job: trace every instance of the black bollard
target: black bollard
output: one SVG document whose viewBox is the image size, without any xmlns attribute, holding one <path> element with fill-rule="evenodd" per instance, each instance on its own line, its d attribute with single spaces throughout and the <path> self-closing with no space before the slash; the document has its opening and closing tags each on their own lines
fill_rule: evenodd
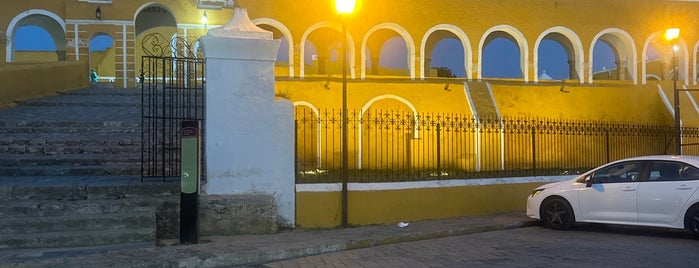
<svg viewBox="0 0 699 268">
<path fill-rule="evenodd" d="M 200 126 L 199 121 L 183 121 L 181 132 L 181 183 L 180 218 L 180 244 L 197 244 L 199 239 L 199 219 L 198 215 L 199 203 L 200 175 Z"/>
</svg>

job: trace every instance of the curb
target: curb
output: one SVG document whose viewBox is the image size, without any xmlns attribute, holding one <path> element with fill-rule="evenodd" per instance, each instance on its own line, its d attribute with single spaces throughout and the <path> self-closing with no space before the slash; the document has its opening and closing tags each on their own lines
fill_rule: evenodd
<svg viewBox="0 0 699 268">
<path fill-rule="evenodd" d="M 317 245 L 300 248 L 291 248 L 268 251 L 257 250 L 222 254 L 201 258 L 194 256 L 182 258 L 171 264 L 171 267 L 213 267 L 230 266 L 259 265 L 288 259 L 297 258 L 313 255 L 349 250 L 367 248 L 378 246 L 433 239 L 472 234 L 477 233 L 512 229 L 536 226 L 540 225 L 538 221 L 534 220 L 523 220 L 515 223 L 505 224 L 485 225 L 473 227 L 456 228 L 449 230 L 444 230 L 432 232 L 418 233 L 409 233 L 391 236 L 353 240 L 322 245 Z"/>
</svg>

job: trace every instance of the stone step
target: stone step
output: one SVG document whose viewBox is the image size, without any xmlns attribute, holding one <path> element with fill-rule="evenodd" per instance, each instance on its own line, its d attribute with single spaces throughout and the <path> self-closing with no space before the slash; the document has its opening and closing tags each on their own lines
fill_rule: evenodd
<svg viewBox="0 0 699 268">
<path fill-rule="evenodd" d="M 141 212 L 134 212 L 107 214 L 99 214 L 77 215 L 29 217 L 8 217 L 0 218 L 0 235 L 44 233 L 56 233 L 63 232 L 70 233 L 85 230 L 124 230 L 150 228 L 154 229 L 155 223 L 155 209 L 151 211 Z"/>
<path fill-rule="evenodd" d="M 179 181 L 164 181 L 160 179 L 145 179 L 143 182 L 140 176 L 82 176 L 78 177 L 68 176 L 53 177 L 49 176 L 25 177 L 0 177 L 0 199 L 3 203 L 11 201 L 26 200 L 37 200 L 41 201 L 56 200 L 91 200 L 120 199 L 138 197 L 166 198 L 180 193 Z"/>
<path fill-rule="evenodd" d="M 89 154 L 116 154 L 137 153 L 141 152 L 140 144 L 127 146 L 123 145 L 116 145 L 112 146 L 102 145 L 74 146 L 61 146 L 60 144 L 42 145 L 15 145 L 13 144 L 4 146 L 0 145 L 0 154 L 15 154 L 19 157 L 24 154 L 56 155 Z"/>
<path fill-rule="evenodd" d="M 108 153 L 110 154 L 102 153 L 97 154 L 91 153 L 56 155 L 36 154 L 7 154 L 0 153 L 0 167 L 23 167 L 46 166 L 94 166 L 116 164 L 134 164 L 141 163 L 141 156 L 140 149 L 133 153 Z"/>
<path fill-rule="evenodd" d="M 92 230 L 68 232 L 47 232 L 27 234 L 13 234 L 0 236 L 0 249 L 40 248 L 61 247 L 68 247 L 91 246 L 120 244 L 140 242 L 155 241 L 154 234 L 154 228 L 137 228 L 139 229 L 101 230 Z"/>
<path fill-rule="evenodd" d="M 141 174 L 141 163 L 125 163 L 123 164 L 86 165 L 66 166 L 57 165 L 37 166 L 0 166 L 0 176 L 135 176 Z"/>
<path fill-rule="evenodd" d="M 45 217 L 66 216 L 121 213 L 134 213 L 153 212 L 155 207 L 164 201 L 174 199 L 176 195 L 154 197 L 151 196 L 111 199 L 63 200 L 5 200 L 0 208 L 0 218 L 7 217 L 25 218 L 28 217 Z"/>
<path fill-rule="evenodd" d="M 140 134 L 141 132 L 140 123 L 136 124 L 131 124 L 121 127 L 110 127 L 88 126 L 28 126 L 6 125 L 4 127 L 0 121 L 0 133 L 9 134 L 37 134 L 50 133 L 57 134 L 66 133 L 87 135 L 88 134 L 102 134 L 119 133 L 124 134 L 135 133 Z"/>
</svg>

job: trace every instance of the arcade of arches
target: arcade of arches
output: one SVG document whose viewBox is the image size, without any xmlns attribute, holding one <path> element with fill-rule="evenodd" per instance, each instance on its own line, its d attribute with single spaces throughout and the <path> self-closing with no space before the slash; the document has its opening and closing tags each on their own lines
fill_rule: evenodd
<svg viewBox="0 0 699 268">
<path fill-rule="evenodd" d="M 407 99 L 405 107 L 442 107 L 446 102 L 454 106 L 453 111 L 476 113 L 464 96 L 454 99 L 457 86 L 476 81 L 488 81 L 499 106 L 499 113 L 520 116 L 538 116 L 521 108 L 534 104 L 544 106 L 541 94 L 551 94 L 547 101 L 556 102 L 562 92 L 576 94 L 575 90 L 590 89 L 574 101 L 585 97 L 610 99 L 607 106 L 614 107 L 628 98 L 625 89 L 638 90 L 643 106 L 622 112 L 641 113 L 645 121 L 666 122 L 668 113 L 654 88 L 676 76 L 684 86 L 698 85 L 699 76 L 699 3 L 695 1 L 648 0 L 626 1 L 593 0 L 579 1 L 571 0 L 541 1 L 537 0 L 463 1 L 427 0 L 407 4 L 384 0 L 361 1 L 349 20 L 348 43 L 349 76 L 353 85 L 351 96 L 361 96 L 353 106 L 360 107 L 380 95 L 395 95 Z M 335 13 L 333 1 L 249 0 L 188 0 L 168 1 L 57 0 L 53 1 L 17 1 L 0 9 L 0 38 L 2 65 L 29 61 L 87 61 L 117 87 L 127 88 L 136 86 L 144 35 L 154 32 L 186 39 L 198 50 L 197 39 L 210 29 L 224 24 L 231 18 L 234 5 L 246 8 L 250 17 L 258 26 L 274 33 L 274 38 L 282 40 L 275 69 L 278 94 L 322 108 L 322 101 L 339 99 L 337 92 L 328 89 L 338 88 L 340 68 L 339 51 L 342 47 L 341 18 Z M 582 115 L 575 106 L 563 112 L 559 107 L 541 112 L 547 114 L 565 114 L 569 117 L 596 119 L 601 113 L 604 119 L 634 120 L 622 117 L 610 118 L 605 111 Z M 671 43 L 663 38 L 664 31 L 672 26 L 681 29 L 680 37 Z M 436 97 L 431 105 L 420 104 L 420 98 L 427 94 Z M 98 37 L 109 41 L 102 49 L 92 47 Z M 513 94 L 521 96 L 517 101 L 498 97 Z M 33 43 L 45 43 L 46 47 L 36 47 Z"/>
</svg>

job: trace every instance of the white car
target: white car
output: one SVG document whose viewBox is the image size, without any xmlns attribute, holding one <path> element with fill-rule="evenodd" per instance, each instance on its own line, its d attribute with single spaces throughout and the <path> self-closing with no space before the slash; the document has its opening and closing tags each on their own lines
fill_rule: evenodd
<svg viewBox="0 0 699 268">
<path fill-rule="evenodd" d="M 699 235 L 699 164 L 699 156 L 676 156 L 660 155 L 630 158 L 608 163 L 585 173 L 571 180 L 547 184 L 537 188 L 527 198 L 527 216 L 541 220 L 547 226 L 553 229 L 569 229 L 577 222 L 617 224 L 661 227 L 691 230 L 695 234 Z"/>
</svg>

